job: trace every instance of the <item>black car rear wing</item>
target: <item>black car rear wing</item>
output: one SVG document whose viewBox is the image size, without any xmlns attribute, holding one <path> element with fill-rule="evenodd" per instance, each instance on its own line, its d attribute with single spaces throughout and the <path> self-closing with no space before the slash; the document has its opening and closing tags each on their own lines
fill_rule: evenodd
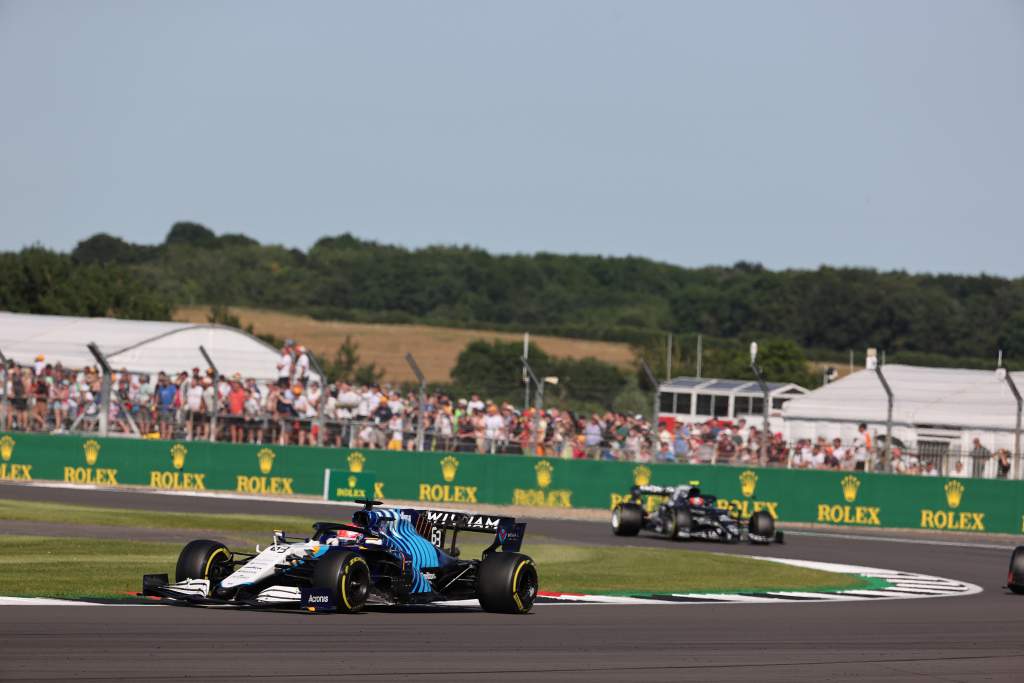
<svg viewBox="0 0 1024 683">
<path fill-rule="evenodd" d="M 504 552 L 519 552 L 525 533 L 526 523 L 516 522 L 515 518 L 480 514 L 429 510 L 403 509 L 402 513 L 412 517 L 415 530 L 439 548 L 443 548 L 447 541 L 448 531 L 452 532 L 451 545 L 454 549 L 457 534 L 461 531 L 495 534 L 494 542 L 484 553 L 492 552 L 500 547 Z"/>
<path fill-rule="evenodd" d="M 633 486 L 631 489 L 631 496 L 634 500 L 638 500 L 642 495 L 651 495 L 670 496 L 674 494 L 677 489 L 676 486 L 645 485 L 641 486 Z"/>
</svg>

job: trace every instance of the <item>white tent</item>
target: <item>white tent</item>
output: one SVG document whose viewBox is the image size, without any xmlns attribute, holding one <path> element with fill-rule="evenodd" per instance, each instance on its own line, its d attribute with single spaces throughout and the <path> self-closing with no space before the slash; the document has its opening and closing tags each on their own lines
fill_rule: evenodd
<svg viewBox="0 0 1024 683">
<path fill-rule="evenodd" d="M 894 394 L 894 437 L 908 442 L 937 437 L 962 441 L 965 447 L 975 435 L 991 448 L 1009 446 L 1016 426 L 1017 404 L 1007 382 L 991 370 L 933 368 L 891 364 L 883 366 L 883 372 Z M 845 439 L 855 431 L 857 423 L 864 422 L 876 429 L 884 428 L 887 417 L 887 396 L 875 372 L 864 370 L 787 401 L 783 408 L 783 415 L 790 438 L 837 436 Z M 1024 391 L 1024 373 L 1016 372 L 1011 377 L 1020 389 Z"/>
<path fill-rule="evenodd" d="M 38 355 L 43 355 L 46 362 L 76 368 L 97 364 L 86 345 L 94 341 L 114 369 L 124 368 L 131 372 L 144 372 L 154 375 L 161 370 L 173 373 L 197 367 L 204 369 L 208 366 L 199 349 L 200 345 L 204 347 L 221 373 L 229 376 L 235 373 L 261 380 L 275 380 L 279 351 L 268 344 L 238 329 L 219 325 L 24 314 L 0 311 L 0 353 L 22 365 L 31 365 Z"/>
</svg>

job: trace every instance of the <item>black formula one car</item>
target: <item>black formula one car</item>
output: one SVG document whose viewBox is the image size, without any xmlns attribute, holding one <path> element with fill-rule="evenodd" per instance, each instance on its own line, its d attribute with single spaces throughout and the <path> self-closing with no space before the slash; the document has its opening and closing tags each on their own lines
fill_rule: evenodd
<svg viewBox="0 0 1024 683">
<path fill-rule="evenodd" d="M 476 599 L 486 612 L 525 613 L 531 609 L 538 590 L 538 574 L 532 558 L 519 553 L 527 525 L 509 517 L 426 510 L 379 508 L 380 501 L 358 501 L 365 506 L 354 514 L 352 523 L 316 522 L 310 537 L 288 538 L 283 531 L 274 531 L 272 545 L 252 553 L 234 552 L 218 541 L 196 540 L 187 544 L 179 555 L 173 584 L 165 573 L 143 576 L 143 595 L 156 596 L 178 604 L 213 606 L 298 608 L 309 611 L 359 612 L 366 604 L 393 605 Z M 494 534 L 493 542 L 483 551 L 481 559 L 460 559 L 456 541 L 460 531 Z"/>
<path fill-rule="evenodd" d="M 735 515 L 729 507 L 719 507 L 717 498 L 701 492 L 696 482 L 687 485 L 669 486 L 644 485 L 632 487 L 630 501 L 619 504 L 613 509 L 611 525 L 614 534 L 622 536 L 634 536 L 642 529 L 673 539 L 700 539 L 735 543 L 745 540 L 756 544 L 783 543 L 783 532 L 775 529 L 774 518 L 766 511 L 756 511 L 747 520 Z M 651 513 L 642 504 L 644 495 L 666 497 Z"/>
<path fill-rule="evenodd" d="M 1014 593 L 1019 594 L 1024 594 L 1024 545 L 1016 547 L 1012 553 L 1009 568 L 1007 583 L 1007 588 Z"/>
</svg>

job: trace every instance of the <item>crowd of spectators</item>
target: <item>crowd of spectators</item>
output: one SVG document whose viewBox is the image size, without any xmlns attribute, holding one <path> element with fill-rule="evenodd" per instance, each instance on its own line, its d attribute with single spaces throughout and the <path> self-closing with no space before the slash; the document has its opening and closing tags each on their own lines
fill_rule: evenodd
<svg viewBox="0 0 1024 683">
<path fill-rule="evenodd" d="M 112 373 L 108 431 L 151 438 L 307 445 L 414 450 L 419 446 L 419 397 L 388 386 L 350 384 L 340 380 L 323 387 L 311 372 L 309 355 L 301 345 L 287 344 L 280 353 L 277 382 L 222 375 L 196 367 L 176 374 L 158 373 L 155 377 L 122 369 Z M 787 442 L 781 433 L 769 434 L 741 419 L 734 423 L 712 420 L 700 424 L 660 423 L 655 431 L 644 416 L 611 412 L 583 414 L 557 408 L 521 410 L 509 403 L 489 401 L 476 394 L 461 399 L 434 392 L 425 396 L 422 436 L 424 449 L 486 453 L 529 453 L 559 458 L 702 464 L 765 465 L 800 469 L 845 470 L 877 469 L 879 451 L 864 424 L 849 443 L 823 437 Z M 32 366 L 7 365 L 6 382 L 0 386 L 6 408 L 2 429 L 41 432 L 96 431 L 100 415 L 101 374 L 96 366 L 72 370 L 38 356 Z M 982 476 L 985 462 L 995 456 L 997 476 L 1005 478 L 1010 470 L 1010 454 L 1003 449 L 993 456 L 977 439 L 969 455 L 946 465 L 952 476 Z M 894 444 L 891 469 L 896 473 L 939 476 L 942 458 L 920 457 Z"/>
</svg>

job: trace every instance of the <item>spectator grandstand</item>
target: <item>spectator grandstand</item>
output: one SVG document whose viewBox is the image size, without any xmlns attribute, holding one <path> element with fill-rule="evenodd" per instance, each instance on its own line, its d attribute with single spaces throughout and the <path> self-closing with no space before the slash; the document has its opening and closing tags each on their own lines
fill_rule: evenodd
<svg viewBox="0 0 1024 683">
<path fill-rule="evenodd" d="M 753 404 L 750 382 L 673 384 L 671 420 L 662 412 L 656 426 L 643 415 L 606 411 L 582 414 L 559 408 L 518 407 L 476 395 L 458 397 L 442 392 L 426 393 L 422 407 L 417 394 L 384 384 L 350 384 L 340 380 L 325 383 L 314 360 L 302 345 L 289 341 L 278 351 L 238 330 L 219 326 L 170 323 L 141 323 L 126 340 L 122 331 L 103 330 L 106 325 L 122 326 L 125 321 L 88 319 L 78 325 L 79 339 L 101 338 L 97 348 L 104 363 L 128 359 L 133 369 L 122 366 L 104 373 L 99 363 L 85 363 L 84 342 L 71 343 L 55 331 L 75 320 L 53 316 L 16 316 L 34 319 L 36 340 L 58 339 L 56 360 L 1 339 L 0 351 L 16 347 L 19 356 L 5 359 L 0 384 L 0 427 L 5 431 L 105 433 L 130 437 L 241 443 L 519 454 L 575 459 L 752 466 L 756 465 L 825 470 L 879 470 L 879 434 L 863 425 L 852 435 L 846 430 L 788 441 L 782 431 L 765 432 Z M 944 475 L 1006 478 L 1013 464 L 1008 449 L 989 450 L 976 439 L 970 451 L 918 452 L 912 443 L 894 442 L 890 468 L 893 473 L 926 476 Z M 723 388 L 723 415 L 699 414 L 700 396 L 682 411 L 680 394 Z M 785 400 L 806 392 L 793 384 L 771 387 Z M 195 361 L 191 368 L 166 371 L 160 363 L 164 355 L 172 361 Z M 104 380 L 110 383 L 108 403 L 104 409 Z M 220 371 L 201 361 L 217 358 Z M 659 406 L 665 409 L 665 384 Z"/>
</svg>

